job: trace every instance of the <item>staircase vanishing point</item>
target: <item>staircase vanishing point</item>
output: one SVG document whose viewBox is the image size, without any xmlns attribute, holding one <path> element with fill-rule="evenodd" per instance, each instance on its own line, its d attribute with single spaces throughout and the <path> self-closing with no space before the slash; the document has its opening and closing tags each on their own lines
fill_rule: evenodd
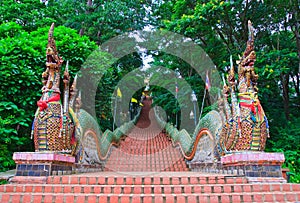
<svg viewBox="0 0 300 203">
<path fill-rule="evenodd" d="M 137 125 L 125 139 L 121 142 L 119 147 L 113 149 L 106 163 L 104 172 L 73 175 L 54 176 L 44 177 L 18 177 L 17 182 L 0 186 L 0 202 L 3 203 L 9 202 L 36 203 L 42 202 L 47 203 L 92 203 L 96 202 L 103 203 L 107 202 L 113 203 L 194 203 L 259 202 L 295 202 L 300 201 L 300 184 L 278 183 L 249 183 L 245 177 L 241 177 L 221 174 L 204 174 L 189 171 L 180 152 L 177 148 L 173 148 L 169 139 L 166 134 L 162 133 L 154 119 L 153 113 L 150 109 L 151 101 L 146 100 Z"/>
<path fill-rule="evenodd" d="M 179 149 L 173 147 L 171 141 L 167 135 L 163 133 L 155 119 L 154 113 L 151 109 L 151 100 L 146 99 L 143 103 L 144 105 L 141 112 L 140 117 L 136 125 L 120 144 L 118 148 L 113 149 L 105 165 L 105 171 L 134 172 L 132 171 L 141 172 L 149 172 L 172 171 L 189 171 L 184 159 L 184 158 Z"/>
</svg>

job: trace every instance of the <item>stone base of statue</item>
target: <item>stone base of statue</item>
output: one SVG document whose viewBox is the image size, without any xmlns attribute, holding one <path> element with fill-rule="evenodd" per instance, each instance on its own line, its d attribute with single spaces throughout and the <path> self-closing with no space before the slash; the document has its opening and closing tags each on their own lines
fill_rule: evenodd
<svg viewBox="0 0 300 203">
<path fill-rule="evenodd" d="M 247 177 L 250 182 L 287 182 L 283 177 L 282 173 L 282 169 L 281 167 L 285 160 L 283 153 L 270 153 L 264 152 L 242 151 L 234 152 L 225 156 L 221 157 L 222 169 L 236 171 L 238 175 L 243 175 Z"/>
<path fill-rule="evenodd" d="M 13 159 L 16 164 L 16 176 L 43 176 L 58 175 L 71 174 L 75 161 L 75 157 L 69 155 L 56 152 L 42 152 L 15 152 L 13 155 Z"/>
</svg>

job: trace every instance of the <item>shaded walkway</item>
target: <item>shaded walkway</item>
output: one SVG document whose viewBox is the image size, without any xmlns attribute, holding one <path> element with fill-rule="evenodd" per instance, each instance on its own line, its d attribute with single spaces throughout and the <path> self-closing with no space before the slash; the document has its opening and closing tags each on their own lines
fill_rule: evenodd
<svg viewBox="0 0 300 203">
<path fill-rule="evenodd" d="M 134 129 L 128 134 L 124 140 L 120 142 L 120 146 L 113 149 L 105 165 L 105 171 L 122 171 L 126 172 L 135 171 L 147 172 L 164 171 L 187 171 L 189 170 L 179 149 L 173 147 L 171 142 L 165 133 L 163 133 L 155 119 L 155 115 L 151 107 L 152 100 L 145 99 L 143 103 L 144 105 L 142 109 L 140 117 Z"/>
</svg>

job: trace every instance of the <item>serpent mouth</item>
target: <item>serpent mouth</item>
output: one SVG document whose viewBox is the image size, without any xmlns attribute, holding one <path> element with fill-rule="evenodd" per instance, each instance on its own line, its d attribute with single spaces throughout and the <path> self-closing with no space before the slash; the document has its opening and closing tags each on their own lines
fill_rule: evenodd
<svg viewBox="0 0 300 203">
<path fill-rule="evenodd" d="M 53 85 L 53 81 L 49 81 L 48 89 L 51 89 Z"/>
</svg>

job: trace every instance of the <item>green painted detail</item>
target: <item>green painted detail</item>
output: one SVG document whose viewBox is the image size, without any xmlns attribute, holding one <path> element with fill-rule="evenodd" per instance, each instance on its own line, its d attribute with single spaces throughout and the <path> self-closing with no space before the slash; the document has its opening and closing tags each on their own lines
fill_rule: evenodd
<svg viewBox="0 0 300 203">
<path fill-rule="evenodd" d="M 80 112 L 79 117 L 78 119 L 80 124 L 79 128 L 81 133 L 80 133 L 76 133 L 76 138 L 79 142 L 80 145 L 84 139 L 85 134 L 82 133 L 83 132 L 91 131 L 95 133 L 96 137 L 97 140 L 95 140 L 96 144 L 100 150 L 99 152 L 98 150 L 99 159 L 101 159 L 105 158 L 110 149 L 112 143 L 119 143 L 121 137 L 129 133 L 129 132 L 135 125 L 136 124 L 140 114 L 140 109 L 134 119 L 124 124 L 117 128 L 113 131 L 107 130 L 103 133 L 100 131 L 98 123 L 97 123 L 95 118 L 94 118 L 88 113 L 84 110 L 81 109 Z M 84 150 L 84 148 L 88 148 L 90 146 L 82 146 Z"/>
<path fill-rule="evenodd" d="M 173 144 L 174 143 L 179 143 L 185 155 L 189 156 L 191 153 L 194 147 L 196 140 L 197 136 L 201 129 L 206 128 L 213 134 L 211 135 L 216 135 L 217 133 L 216 132 L 220 130 L 222 126 L 222 122 L 220 114 L 216 111 L 212 111 L 205 115 L 198 123 L 193 134 L 191 135 L 184 129 L 179 131 L 170 123 L 165 122 L 164 120 L 159 117 L 157 112 L 155 110 L 155 117 L 160 125 L 160 127 L 165 129 L 172 139 Z"/>
</svg>

